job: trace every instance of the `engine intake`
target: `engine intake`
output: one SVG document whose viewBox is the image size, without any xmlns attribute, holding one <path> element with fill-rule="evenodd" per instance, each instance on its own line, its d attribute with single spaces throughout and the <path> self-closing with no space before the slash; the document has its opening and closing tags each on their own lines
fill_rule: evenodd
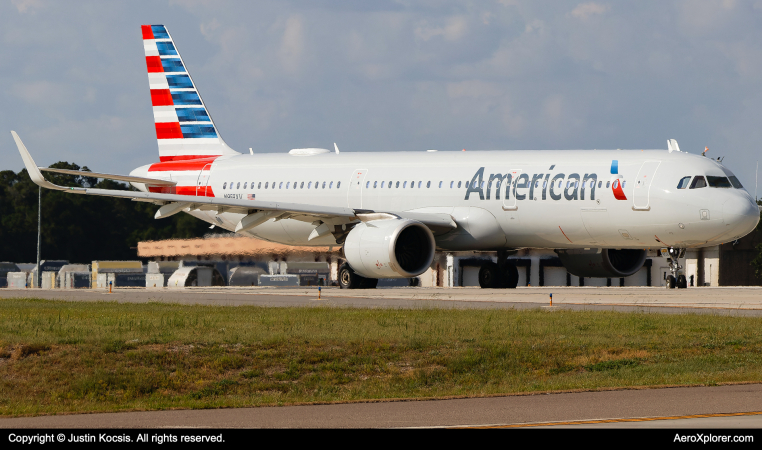
<svg viewBox="0 0 762 450">
<path fill-rule="evenodd" d="M 633 275 L 643 266 L 646 258 L 646 251 L 641 249 L 593 249 L 587 250 L 577 249 L 556 251 L 562 263 L 569 273 L 579 277 L 621 278 Z"/>
<path fill-rule="evenodd" d="M 348 234 L 344 244 L 344 253 L 347 261 L 354 271 L 363 277 L 374 278 L 406 278 L 418 276 L 430 267 L 434 257 L 435 245 L 434 237 L 429 228 L 417 221 L 406 219 L 386 219 L 359 223 Z"/>
</svg>

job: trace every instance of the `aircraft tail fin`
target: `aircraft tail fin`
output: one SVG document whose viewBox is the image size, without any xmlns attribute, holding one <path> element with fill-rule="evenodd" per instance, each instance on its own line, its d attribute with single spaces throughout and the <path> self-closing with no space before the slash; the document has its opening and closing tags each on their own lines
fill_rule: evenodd
<svg viewBox="0 0 762 450">
<path fill-rule="evenodd" d="M 172 39 L 164 25 L 142 25 L 142 33 L 159 153 L 161 161 L 171 161 L 195 159 L 228 154 L 239 154 L 228 146 L 220 136 L 216 127 Z"/>
</svg>

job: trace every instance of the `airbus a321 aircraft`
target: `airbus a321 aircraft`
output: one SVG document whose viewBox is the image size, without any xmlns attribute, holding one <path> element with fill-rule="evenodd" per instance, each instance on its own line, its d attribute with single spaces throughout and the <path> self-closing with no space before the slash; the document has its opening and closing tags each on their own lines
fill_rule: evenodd
<svg viewBox="0 0 762 450">
<path fill-rule="evenodd" d="M 345 288 L 373 288 L 379 278 L 415 277 L 431 267 L 435 251 L 495 251 L 499 263 L 485 263 L 478 274 L 482 288 L 516 288 L 518 269 L 505 258 L 520 248 L 554 248 L 568 272 L 581 277 L 626 277 L 638 271 L 646 259 L 646 249 L 668 248 L 670 259 L 669 287 L 687 287 L 679 262 L 687 248 L 713 246 L 743 237 L 755 228 L 760 216 L 757 205 L 735 176 L 717 160 L 680 151 L 675 140 L 668 141 L 668 150 L 620 150 L 504 151 L 343 153 L 319 148 L 294 149 L 286 153 L 242 154 L 225 145 L 167 29 L 161 25 L 144 25 L 142 32 L 160 162 L 139 167 L 126 176 L 37 167 L 18 135 L 12 133 L 31 178 L 39 186 L 77 194 L 121 197 L 161 205 L 155 216 L 158 220 L 182 211 L 226 230 L 278 243 L 305 246 L 342 246 L 346 262 L 339 269 L 340 285 Z M 40 171 L 92 176 L 129 182 L 141 192 L 55 186 L 46 180 Z"/>
</svg>

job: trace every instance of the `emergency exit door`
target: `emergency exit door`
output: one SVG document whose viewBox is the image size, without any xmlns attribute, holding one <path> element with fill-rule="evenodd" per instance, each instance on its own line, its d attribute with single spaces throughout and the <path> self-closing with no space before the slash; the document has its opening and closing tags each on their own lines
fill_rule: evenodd
<svg viewBox="0 0 762 450">
<path fill-rule="evenodd" d="M 212 194 L 208 187 L 210 175 L 211 163 L 204 166 L 200 172 L 197 180 L 196 189 L 196 196 L 212 196 Z"/>
<path fill-rule="evenodd" d="M 522 169 L 515 169 L 508 172 L 509 176 L 504 179 L 503 186 L 501 186 L 503 197 L 503 210 L 517 210 L 518 208 L 516 198 L 516 188 L 517 180 L 522 173 Z"/>
<path fill-rule="evenodd" d="M 362 208 L 362 194 L 365 187 L 364 184 L 368 169 L 356 169 L 352 174 L 349 184 L 347 197 L 348 201 L 348 207 L 351 208 L 358 209 Z"/>
</svg>

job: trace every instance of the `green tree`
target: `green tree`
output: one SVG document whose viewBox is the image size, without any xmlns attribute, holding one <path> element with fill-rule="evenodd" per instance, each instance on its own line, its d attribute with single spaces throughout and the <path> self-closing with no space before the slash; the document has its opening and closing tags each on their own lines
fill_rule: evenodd
<svg viewBox="0 0 762 450">
<path fill-rule="evenodd" d="M 209 232 L 207 223 L 183 213 L 158 221 L 153 218 L 157 207 L 153 204 L 109 197 L 88 196 L 42 189 L 42 259 L 61 259 L 83 263 L 101 259 L 137 259 L 137 253 L 134 248 L 139 241 L 178 238 L 200 237 Z M 0 171 L 0 259 L 5 261 L 26 262 L 36 260 L 38 187 L 33 183 L 24 169 L 17 174 L 12 171 Z M 45 173 L 46 178 L 56 184 L 64 186 L 127 190 L 132 188 L 123 183 L 89 177 Z M 88 168 L 65 162 L 60 162 L 50 166 L 56 168 L 89 171 Z"/>
</svg>

